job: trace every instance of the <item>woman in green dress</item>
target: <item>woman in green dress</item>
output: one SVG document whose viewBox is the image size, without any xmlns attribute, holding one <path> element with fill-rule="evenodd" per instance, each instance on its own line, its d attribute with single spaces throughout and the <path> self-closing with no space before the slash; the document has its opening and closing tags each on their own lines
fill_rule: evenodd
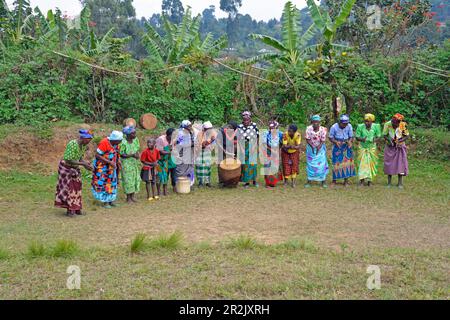
<svg viewBox="0 0 450 320">
<path fill-rule="evenodd" d="M 140 176 L 141 165 L 140 160 L 140 146 L 139 141 L 136 137 L 136 130 L 133 126 L 128 126 L 123 129 L 123 133 L 127 136 L 122 142 L 120 146 L 120 152 L 122 160 L 122 178 L 124 190 L 127 196 L 127 202 L 129 203 L 136 202 L 135 195 L 137 193 L 139 193 L 141 181 Z"/>
<path fill-rule="evenodd" d="M 357 161 L 358 165 L 358 174 L 360 182 L 360 186 L 364 185 L 364 183 L 367 179 L 367 185 L 370 186 L 378 172 L 378 157 L 376 145 L 377 142 L 382 136 L 380 124 L 373 123 L 376 117 L 372 114 L 366 114 L 364 118 L 364 123 L 358 125 L 355 135 L 356 139 L 360 142 L 359 145 Z"/>
</svg>

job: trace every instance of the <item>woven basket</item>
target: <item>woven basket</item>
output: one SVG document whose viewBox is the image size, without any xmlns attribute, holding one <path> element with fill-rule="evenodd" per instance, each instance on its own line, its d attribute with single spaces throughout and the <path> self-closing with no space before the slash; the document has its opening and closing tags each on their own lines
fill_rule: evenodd
<svg viewBox="0 0 450 320">
<path fill-rule="evenodd" d="M 150 113 L 148 113 L 143 115 L 142 115 L 139 122 L 143 129 L 152 130 L 156 128 L 158 122 L 156 116 Z"/>
<path fill-rule="evenodd" d="M 225 159 L 220 163 L 219 168 L 219 177 L 220 181 L 224 184 L 224 186 L 230 187 L 234 187 L 237 186 L 240 180 L 241 174 L 241 162 L 238 160 Z"/>
</svg>

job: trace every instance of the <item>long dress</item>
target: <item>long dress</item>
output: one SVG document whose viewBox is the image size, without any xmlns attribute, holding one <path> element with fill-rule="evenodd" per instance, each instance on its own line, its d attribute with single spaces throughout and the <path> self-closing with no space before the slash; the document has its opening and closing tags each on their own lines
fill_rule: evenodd
<svg viewBox="0 0 450 320">
<path fill-rule="evenodd" d="M 56 188 L 56 192 L 54 205 L 60 208 L 64 208 L 70 211 L 82 211 L 82 185 L 81 172 L 80 168 L 70 166 L 66 161 L 81 161 L 87 149 L 87 146 L 80 146 L 77 140 L 72 140 L 67 144 L 63 158 L 60 162 L 58 168 L 58 182 Z"/>
<path fill-rule="evenodd" d="M 300 151 L 296 149 L 289 149 L 287 150 L 283 150 L 282 152 L 283 172 L 284 178 L 289 179 L 296 179 L 299 172 L 299 167 Z M 283 136 L 283 145 L 285 146 L 292 145 L 299 146 L 301 142 L 301 134 L 297 131 L 291 139 L 288 132 L 285 132 Z"/>
<path fill-rule="evenodd" d="M 92 180 L 92 185 L 91 192 L 96 200 L 106 203 L 115 201 L 117 197 L 118 179 L 118 167 L 115 168 L 95 158 L 93 164 L 94 168 L 94 172 Z M 120 149 L 119 145 L 113 146 L 107 138 L 105 138 L 98 144 L 97 153 L 102 156 L 117 164 L 118 162 Z"/>
<path fill-rule="evenodd" d="M 394 145 L 386 144 L 384 151 L 384 173 L 387 175 L 402 175 L 407 176 L 409 169 L 407 155 L 407 148 L 405 142 L 398 142 L 398 139 L 403 138 L 410 134 L 406 128 L 406 122 L 401 122 L 398 128 L 394 129 L 392 125 L 391 120 L 385 124 L 383 131 L 383 135 L 388 135 L 390 139 L 394 141 Z"/>
<path fill-rule="evenodd" d="M 309 142 L 314 146 L 314 150 L 308 142 L 306 152 L 306 158 L 307 166 L 306 168 L 308 181 L 316 181 L 321 182 L 325 181 L 329 171 L 326 149 L 325 143 L 327 134 L 327 129 L 321 126 L 317 132 L 315 132 L 312 126 L 309 126 L 306 131 L 306 139 L 311 141 Z M 321 147 L 316 154 L 316 148 L 321 144 L 323 145 Z"/>
<path fill-rule="evenodd" d="M 157 173 L 159 177 L 159 181 L 162 185 L 166 185 L 168 184 L 169 170 L 169 160 L 171 156 L 170 153 L 169 154 L 165 154 L 161 153 L 160 156 L 161 157 L 159 161 L 158 162 L 158 166 L 156 170 Z M 170 148 L 169 146 L 165 146 L 164 148 L 163 146 L 163 151 L 167 152 L 170 152 Z"/>
<path fill-rule="evenodd" d="M 327 128 L 323 127 L 320 127 L 318 132 L 314 131 L 313 126 L 309 126 L 306 130 L 306 139 L 313 145 L 314 149 L 308 143 L 306 146 L 306 173 L 308 177 L 308 181 L 317 181 L 321 182 L 326 180 L 329 170 L 327 156 L 327 148 L 325 143 L 327 136 Z M 322 143 L 322 146 L 317 153 L 315 152 L 317 147 Z"/>
<path fill-rule="evenodd" d="M 140 177 L 141 165 L 140 160 L 133 157 L 131 158 L 122 158 L 122 169 L 121 173 L 124 191 L 127 194 L 139 193 L 140 189 L 141 181 Z M 122 142 L 120 146 L 120 155 L 134 155 L 140 151 L 140 146 L 139 141 L 136 137 L 130 144 L 125 138 Z"/>
<path fill-rule="evenodd" d="M 372 123 L 370 130 L 367 129 L 365 123 L 358 125 L 355 135 L 358 138 L 366 138 L 366 142 L 360 142 L 358 150 L 357 162 L 358 166 L 358 178 L 361 180 L 366 179 L 372 181 L 376 176 L 378 172 L 378 154 L 375 141 L 374 140 L 381 137 L 381 128 L 379 124 Z"/>
<path fill-rule="evenodd" d="M 283 133 L 277 129 L 274 136 L 268 131 L 264 133 L 265 151 L 264 158 L 265 160 L 263 165 L 265 174 L 265 180 L 266 186 L 271 187 L 275 187 L 280 180 L 282 180 L 282 175 L 280 169 L 280 147 L 282 143 L 283 139 Z"/>
<path fill-rule="evenodd" d="M 242 164 L 241 182 L 248 183 L 252 181 L 256 181 L 257 175 L 257 161 L 258 155 L 257 150 L 259 134 L 259 130 L 255 122 L 248 125 L 240 124 L 237 129 L 237 133 L 238 143 L 240 147 L 239 150 L 245 150 L 243 155 L 238 152 L 238 155 Z"/>
<path fill-rule="evenodd" d="M 333 164 L 332 172 L 334 181 L 342 179 L 347 179 L 356 175 L 356 172 L 354 162 L 354 156 L 352 147 L 349 147 L 347 141 L 353 137 L 353 129 L 350 123 L 343 130 L 337 122 L 331 127 L 329 136 L 335 140 L 341 142 L 345 142 L 339 147 L 333 144 L 332 153 L 332 166 Z"/>
</svg>

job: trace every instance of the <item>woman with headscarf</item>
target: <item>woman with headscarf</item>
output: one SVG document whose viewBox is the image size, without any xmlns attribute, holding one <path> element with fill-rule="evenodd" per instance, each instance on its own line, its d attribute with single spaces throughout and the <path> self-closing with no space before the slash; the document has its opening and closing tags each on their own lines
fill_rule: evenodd
<svg viewBox="0 0 450 320">
<path fill-rule="evenodd" d="M 79 131 L 79 138 L 70 141 L 67 145 L 64 154 L 63 159 L 60 161 L 58 169 L 58 181 L 56 189 L 55 204 L 56 207 L 67 209 L 67 216 L 72 217 L 76 215 L 82 215 L 82 183 L 80 166 L 89 171 L 94 170 L 88 161 L 83 160 L 88 145 L 93 138 L 93 131 L 83 129 Z"/>
<path fill-rule="evenodd" d="M 283 139 L 283 133 L 279 129 L 279 124 L 276 120 L 269 121 L 269 130 L 263 134 L 263 148 L 262 152 L 265 160 L 264 162 L 265 180 L 266 188 L 274 188 L 281 179 L 282 181 L 282 174 L 280 168 L 280 149 L 282 145 Z"/>
<path fill-rule="evenodd" d="M 353 130 L 352 126 L 349 122 L 349 117 L 346 115 L 341 115 L 339 123 L 334 124 L 330 129 L 329 138 L 333 146 L 332 150 L 333 178 L 333 185 L 336 185 L 338 179 L 339 180 L 344 179 L 344 187 L 348 186 L 348 179 L 356 175 L 354 163 L 352 146 L 353 142 Z"/>
<path fill-rule="evenodd" d="M 405 142 L 409 138 L 409 133 L 406 127 L 406 123 L 403 115 L 398 113 L 392 117 L 391 121 L 389 121 L 384 125 L 383 134 L 386 143 L 384 151 L 384 172 L 388 177 L 388 187 L 391 187 L 392 179 L 392 175 L 398 175 L 398 187 L 403 189 L 403 176 L 408 176 L 408 169 L 407 148 Z"/>
<path fill-rule="evenodd" d="M 367 179 L 368 186 L 370 186 L 378 172 L 378 157 L 376 145 L 377 141 L 381 136 L 381 128 L 379 124 L 374 123 L 376 117 L 372 114 L 369 113 L 364 116 L 364 123 L 358 125 L 355 135 L 356 139 L 360 142 L 359 145 L 357 161 L 358 165 L 358 175 L 360 182 L 360 186 L 364 185 L 364 183 Z"/>
<path fill-rule="evenodd" d="M 104 204 L 104 208 L 109 209 L 116 206 L 114 202 L 117 198 L 117 190 L 119 182 L 118 176 L 121 164 L 120 159 L 120 145 L 123 140 L 123 133 L 119 131 L 113 131 L 108 137 L 103 139 L 99 144 L 96 151 L 96 155 L 94 161 L 94 172 L 92 180 L 92 193 L 95 199 L 103 203 Z"/>
<path fill-rule="evenodd" d="M 176 149 L 176 178 L 182 177 L 186 177 L 190 179 L 191 185 L 192 187 L 195 182 L 195 170 L 194 166 L 195 156 L 195 148 L 197 140 L 197 135 L 193 127 L 191 122 L 188 120 L 184 120 L 181 124 L 179 129 L 177 133 L 176 139 L 173 139 L 174 148 Z"/>
<path fill-rule="evenodd" d="M 321 121 L 321 117 L 318 115 L 311 116 L 311 125 L 307 127 L 305 137 L 307 141 L 306 155 L 307 165 L 307 182 L 305 185 L 306 188 L 311 187 L 311 182 L 314 181 L 320 182 L 323 188 L 327 188 L 326 179 L 329 170 L 326 151 L 326 145 L 325 145 L 327 134 L 327 128 L 320 125 Z"/>
<path fill-rule="evenodd" d="M 141 167 L 140 162 L 140 145 L 139 141 L 136 137 L 136 128 L 132 126 L 128 126 L 123 129 L 123 133 L 125 134 L 125 138 L 120 145 L 120 154 L 122 161 L 122 169 L 121 173 L 123 185 L 124 190 L 127 197 L 127 202 L 129 203 L 136 202 L 135 195 L 137 193 L 139 193 L 141 181 L 140 176 Z"/>
<path fill-rule="evenodd" d="M 291 124 L 288 129 L 288 130 L 283 136 L 282 158 L 283 168 L 283 173 L 286 185 L 291 180 L 291 186 L 295 187 L 296 183 L 296 179 L 299 172 L 300 147 L 301 141 L 301 135 L 296 125 Z"/>
<path fill-rule="evenodd" d="M 259 131 L 256 123 L 252 122 L 251 116 L 251 112 L 246 111 L 242 113 L 242 123 L 238 125 L 237 132 L 239 150 L 238 155 L 240 155 L 240 160 L 242 164 L 242 169 L 241 180 L 244 184 L 244 188 L 248 188 L 250 186 L 250 182 L 253 182 L 253 186 L 258 187 L 257 180 L 257 163 L 258 153 Z"/>
<path fill-rule="evenodd" d="M 204 185 L 210 188 L 211 184 L 211 175 L 212 155 L 212 151 L 217 138 L 217 132 L 213 129 L 213 125 L 209 120 L 202 125 L 202 131 L 199 135 L 198 141 L 201 146 L 196 162 L 196 172 L 195 172 L 198 182 L 199 187 Z"/>
</svg>

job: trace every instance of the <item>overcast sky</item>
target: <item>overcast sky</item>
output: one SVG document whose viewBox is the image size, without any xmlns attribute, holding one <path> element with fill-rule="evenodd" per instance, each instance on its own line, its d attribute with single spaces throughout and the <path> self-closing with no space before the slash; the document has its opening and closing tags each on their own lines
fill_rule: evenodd
<svg viewBox="0 0 450 320">
<path fill-rule="evenodd" d="M 281 18 L 283 6 L 288 0 L 243 0 L 243 5 L 240 10 L 240 13 L 245 14 L 250 14 L 254 19 L 267 21 L 272 18 Z M 78 0 L 30 0 L 32 7 L 39 6 L 42 12 L 57 7 L 71 16 L 77 15 L 81 9 L 80 4 Z M 143 16 L 148 17 L 153 14 L 161 11 L 161 4 L 162 0 L 134 0 L 133 2 L 136 9 L 137 17 L 139 18 Z M 182 0 L 184 6 L 191 5 L 194 14 L 200 13 L 206 8 L 212 5 L 216 5 L 216 16 L 221 17 L 227 16 L 224 12 L 220 11 L 220 0 Z M 305 7 L 306 0 L 291 0 L 299 9 Z M 7 0 L 7 4 L 11 4 L 14 0 Z"/>
</svg>

